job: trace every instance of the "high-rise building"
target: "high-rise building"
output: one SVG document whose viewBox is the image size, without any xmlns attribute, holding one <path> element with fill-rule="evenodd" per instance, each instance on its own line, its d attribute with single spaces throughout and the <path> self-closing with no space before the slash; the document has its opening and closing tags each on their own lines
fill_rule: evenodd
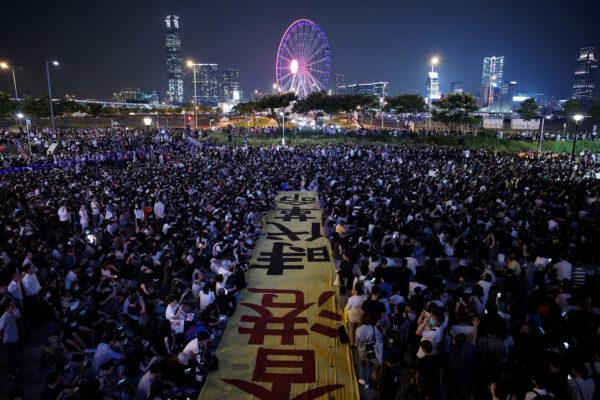
<svg viewBox="0 0 600 400">
<path fill-rule="evenodd" d="M 482 103 L 484 106 L 488 106 L 494 103 L 494 101 L 499 99 L 500 93 L 500 87 L 503 77 L 504 56 L 493 56 L 489 57 L 484 57 L 483 64 L 481 98 Z"/>
<path fill-rule="evenodd" d="M 455 93 L 460 94 L 464 93 L 464 86 L 463 82 L 457 81 L 453 81 L 455 82 L 451 82 L 450 91 L 451 93 Z"/>
<path fill-rule="evenodd" d="M 222 78 L 218 70 L 218 64 L 206 63 L 194 64 L 196 71 L 196 93 L 197 97 L 196 104 L 215 105 L 221 100 L 221 80 Z M 193 92 L 193 80 L 191 81 L 192 87 L 192 94 Z"/>
<path fill-rule="evenodd" d="M 341 85 L 337 87 L 337 94 L 363 94 L 375 96 L 379 99 L 385 98 L 387 96 L 387 92 L 388 82 L 375 82 L 371 83 L 360 83 L 345 85 Z"/>
<path fill-rule="evenodd" d="M 441 96 L 439 77 L 438 72 L 433 71 L 433 67 L 431 72 L 429 72 L 426 84 L 426 99 L 430 102 L 441 99 Z"/>
<path fill-rule="evenodd" d="M 336 72 L 335 77 L 335 79 L 334 84 L 335 82 L 334 90 L 337 94 L 338 92 L 338 88 L 341 86 L 345 86 L 345 75 L 343 74 L 337 74 Z"/>
<path fill-rule="evenodd" d="M 220 102 L 236 102 L 240 101 L 241 95 L 239 83 L 239 69 L 230 68 L 225 70 L 221 73 L 220 88 Z"/>
<path fill-rule="evenodd" d="M 598 67 L 598 62 L 594 55 L 594 48 L 592 47 L 580 48 L 580 55 L 577 62 L 577 66 L 575 70 L 575 79 L 573 85 L 573 92 L 572 97 L 580 103 L 584 108 L 588 107 L 592 100 L 594 100 L 596 95 L 596 74 Z"/>
<path fill-rule="evenodd" d="M 166 26 L 166 56 L 167 78 L 167 101 L 170 103 L 183 103 L 184 99 L 183 61 L 181 47 L 181 38 L 179 30 L 179 16 L 175 15 L 167 15 L 165 20 Z"/>
</svg>

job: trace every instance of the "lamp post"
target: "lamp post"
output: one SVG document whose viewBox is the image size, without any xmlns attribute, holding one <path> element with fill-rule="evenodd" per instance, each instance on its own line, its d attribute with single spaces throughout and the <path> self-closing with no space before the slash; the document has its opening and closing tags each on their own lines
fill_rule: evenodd
<svg viewBox="0 0 600 400">
<path fill-rule="evenodd" d="M 192 69 L 193 71 L 193 77 L 194 95 L 193 99 L 194 115 L 194 128 L 197 129 L 197 68 L 196 68 L 199 64 L 195 63 L 191 60 L 187 60 L 187 67 Z"/>
<path fill-rule="evenodd" d="M 210 120 L 209 118 L 209 130 L 212 131 L 212 122 L 215 120 L 211 118 Z"/>
<path fill-rule="evenodd" d="M 27 135 L 28 141 L 29 152 L 30 158 L 32 155 L 32 151 L 30 134 L 29 121 L 29 119 L 25 117 L 23 113 L 17 113 L 16 116 L 19 121 L 25 118 L 26 128 Z"/>
<path fill-rule="evenodd" d="M 146 127 L 147 131 L 149 131 L 149 128 L 152 124 L 152 118 L 148 117 L 144 117 L 143 120 L 143 122 Z"/>
<path fill-rule="evenodd" d="M 281 113 L 282 117 L 282 146 L 285 146 L 286 142 L 285 144 L 285 110 Z"/>
<path fill-rule="evenodd" d="M 5 62 L 0 62 L 0 69 L 4 69 L 5 70 L 10 68 L 12 72 L 13 82 L 14 86 L 15 98 L 16 100 L 18 97 L 18 93 L 17 89 L 16 78 L 15 74 L 14 67 Z"/>
<path fill-rule="evenodd" d="M 579 123 L 585 117 L 581 114 L 577 114 L 573 116 L 573 120 L 575 121 L 575 132 L 573 140 L 572 152 L 571 157 L 571 165 L 573 169 L 574 167 L 575 156 L 576 144 L 577 140 Z"/>
<path fill-rule="evenodd" d="M 56 134 L 55 129 L 55 122 L 53 110 L 52 97 L 51 83 L 50 72 L 50 68 L 49 66 L 51 62 L 53 66 L 59 66 L 59 62 L 55 60 L 53 61 L 48 61 L 48 60 L 45 62 L 46 68 L 47 79 L 48 85 L 49 105 L 50 109 L 52 128 L 52 132 L 54 136 Z"/>
</svg>

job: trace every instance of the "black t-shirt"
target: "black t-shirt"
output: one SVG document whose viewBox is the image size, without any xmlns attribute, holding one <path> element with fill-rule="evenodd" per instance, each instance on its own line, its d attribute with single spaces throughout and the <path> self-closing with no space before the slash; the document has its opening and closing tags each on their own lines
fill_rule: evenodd
<svg viewBox="0 0 600 400">
<path fill-rule="evenodd" d="M 372 324 L 376 324 L 378 322 L 384 312 L 385 314 L 385 308 L 384 304 L 377 300 L 368 299 L 363 302 L 362 306 L 362 310 L 366 313 L 370 315 Z"/>
</svg>

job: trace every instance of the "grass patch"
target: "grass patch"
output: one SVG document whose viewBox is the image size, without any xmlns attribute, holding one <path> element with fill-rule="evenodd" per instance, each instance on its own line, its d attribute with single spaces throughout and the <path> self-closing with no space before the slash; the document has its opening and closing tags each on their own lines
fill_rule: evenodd
<svg viewBox="0 0 600 400">
<path fill-rule="evenodd" d="M 400 137 L 394 137 L 390 135 L 377 134 L 359 137 L 355 136 L 350 137 L 340 135 L 328 136 L 311 132 L 305 133 L 286 133 L 286 145 L 291 146 L 317 146 L 340 145 L 413 146 L 462 147 L 474 150 L 486 149 L 502 152 L 510 152 L 537 151 L 539 147 L 538 142 L 515 140 L 502 140 L 488 136 L 428 136 L 416 134 Z M 266 147 L 281 145 L 281 134 L 276 136 L 260 135 L 249 135 L 249 144 L 253 146 Z M 560 153 L 571 153 L 572 141 L 543 141 L 543 150 Z M 221 145 L 228 145 L 227 133 L 219 132 L 214 132 L 200 140 Z M 576 151 L 589 150 L 600 153 L 600 141 L 578 141 Z M 231 145 L 240 146 L 244 144 L 243 135 L 234 135 Z"/>
</svg>

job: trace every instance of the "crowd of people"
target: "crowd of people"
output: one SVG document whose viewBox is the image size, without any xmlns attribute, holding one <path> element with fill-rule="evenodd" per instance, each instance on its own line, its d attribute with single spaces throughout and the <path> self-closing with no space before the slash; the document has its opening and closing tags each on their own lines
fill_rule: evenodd
<svg viewBox="0 0 600 400">
<path fill-rule="evenodd" d="M 348 338 L 358 353 L 357 376 L 362 387 L 377 391 L 378 399 L 395 399 L 397 395 L 430 399 L 507 399 L 558 398 L 592 400 L 600 377 L 600 299 L 594 266 L 600 261 L 600 186 L 594 177 L 600 170 L 595 158 L 581 158 L 574 172 L 567 155 L 517 155 L 453 148 L 367 147 L 352 145 L 292 148 L 224 147 L 187 142 L 182 131 L 72 129 L 57 132 L 57 150 L 34 161 L 56 164 L 56 168 L 11 173 L 0 176 L 0 328 L 13 399 L 26 381 L 18 357 L 35 330 L 47 331 L 40 367 L 46 377 L 42 399 L 99 398 L 129 399 L 187 398 L 197 394 L 211 370 L 218 368 L 215 347 L 246 286 L 245 277 L 254 243 L 261 234 L 261 215 L 272 208 L 278 189 L 318 191 L 325 218 L 324 227 L 339 264 L 336 284 L 346 305 Z M 61 167 L 59 160 L 75 161 Z"/>
</svg>

